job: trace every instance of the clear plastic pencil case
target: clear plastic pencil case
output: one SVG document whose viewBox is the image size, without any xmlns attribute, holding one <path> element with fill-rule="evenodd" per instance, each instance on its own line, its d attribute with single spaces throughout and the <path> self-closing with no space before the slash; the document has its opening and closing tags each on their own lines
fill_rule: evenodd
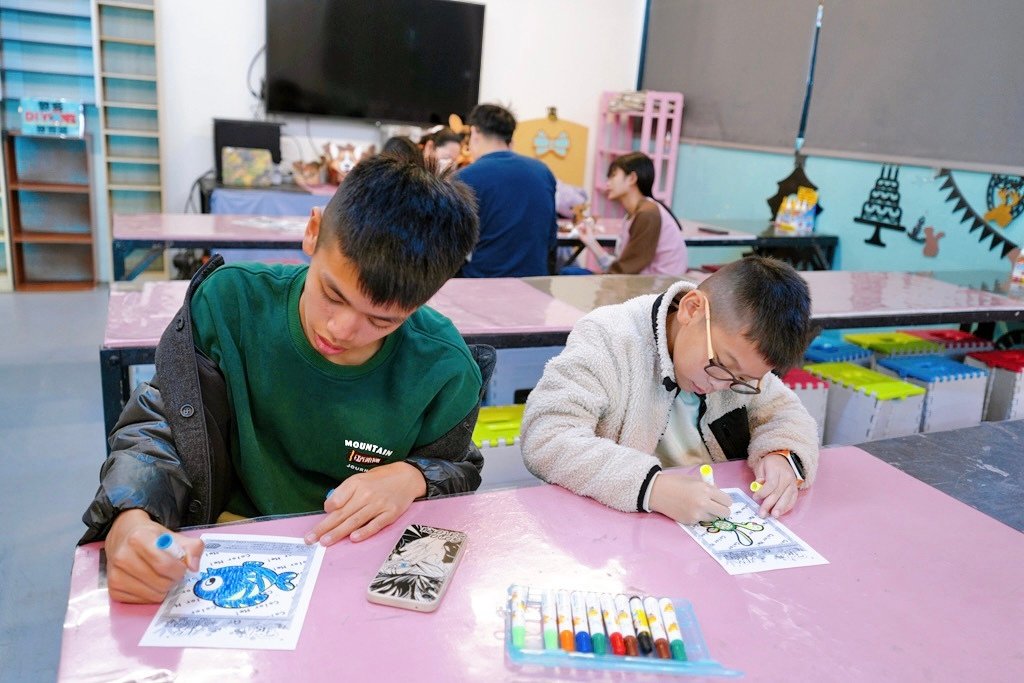
<svg viewBox="0 0 1024 683">
<path fill-rule="evenodd" d="M 553 589 L 533 586 L 513 585 L 508 588 L 505 618 L 505 644 L 508 657 L 514 664 L 613 670 L 677 675 L 739 677 L 743 672 L 725 667 L 710 657 L 691 603 L 681 598 L 659 598 L 641 595 L 618 595 L 574 589 Z"/>
</svg>

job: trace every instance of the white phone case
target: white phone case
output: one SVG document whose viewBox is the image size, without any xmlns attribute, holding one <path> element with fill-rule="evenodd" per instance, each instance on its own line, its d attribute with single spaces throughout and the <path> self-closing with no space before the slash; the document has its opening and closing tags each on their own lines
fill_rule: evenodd
<svg viewBox="0 0 1024 683">
<path fill-rule="evenodd" d="M 367 597 L 371 602 L 425 612 L 434 611 L 438 606 L 462 556 L 467 537 L 463 532 L 421 525 L 409 525 L 369 585 Z"/>
</svg>

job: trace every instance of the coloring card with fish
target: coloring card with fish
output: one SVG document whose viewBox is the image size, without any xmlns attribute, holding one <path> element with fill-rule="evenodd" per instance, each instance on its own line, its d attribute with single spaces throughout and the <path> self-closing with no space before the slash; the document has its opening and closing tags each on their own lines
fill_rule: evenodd
<svg viewBox="0 0 1024 683">
<path fill-rule="evenodd" d="M 759 505 L 738 488 L 721 489 L 733 499 L 729 518 L 689 525 L 679 524 L 694 539 L 731 575 L 743 574 L 778 569 L 827 564 L 827 560 L 778 520 L 770 517 L 765 519 L 758 516 Z"/>
<path fill-rule="evenodd" d="M 198 572 L 187 572 L 184 580 L 171 590 L 140 641 L 140 646 L 200 647 L 295 650 L 325 549 L 321 544 L 306 545 L 302 538 L 227 534 L 202 534 L 205 547 Z"/>
</svg>

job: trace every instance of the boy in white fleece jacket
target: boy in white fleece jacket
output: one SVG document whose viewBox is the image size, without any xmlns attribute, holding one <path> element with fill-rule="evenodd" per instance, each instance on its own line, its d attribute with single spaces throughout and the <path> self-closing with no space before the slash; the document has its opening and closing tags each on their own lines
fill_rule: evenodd
<svg viewBox="0 0 1024 683">
<path fill-rule="evenodd" d="M 746 458 L 762 488 L 754 496 L 761 501 L 760 515 L 780 516 L 794 507 L 799 491 L 814 482 L 818 461 L 816 424 L 795 395 L 770 371 L 798 364 L 811 337 L 810 297 L 806 282 L 789 266 L 772 258 L 750 257 L 726 265 L 697 286 L 681 280 L 661 295 L 640 296 L 624 303 L 597 308 L 577 322 L 562 353 L 547 364 L 542 378 L 528 398 L 522 425 L 522 449 L 526 467 L 538 477 L 621 510 L 658 512 L 687 524 L 728 516 L 731 500 L 727 494 L 695 477 L 660 471 L 666 467 Z"/>
</svg>

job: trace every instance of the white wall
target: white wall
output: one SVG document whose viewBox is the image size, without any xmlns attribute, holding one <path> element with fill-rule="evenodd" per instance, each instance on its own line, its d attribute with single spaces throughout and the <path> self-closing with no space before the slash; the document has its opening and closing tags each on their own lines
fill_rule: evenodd
<svg viewBox="0 0 1024 683">
<path fill-rule="evenodd" d="M 560 117 L 592 128 L 587 159 L 591 159 L 600 91 L 633 89 L 636 84 L 645 0 L 489 0 L 479 3 L 486 5 L 480 100 L 508 105 L 520 120 L 544 117 L 548 106 L 557 106 Z M 213 166 L 212 118 L 252 119 L 259 109 L 246 84 L 246 69 L 265 40 L 265 0 L 166 0 L 159 2 L 159 30 L 162 148 L 166 212 L 182 212 L 192 180 Z M 309 134 L 318 144 L 323 138 L 362 144 L 379 141 L 379 132 L 372 126 L 352 121 L 310 118 Z M 282 155 L 293 159 L 300 151 L 306 159 L 314 155 L 307 138 L 307 117 L 284 117 Z M 253 87 L 257 90 L 265 68 L 262 54 L 253 69 Z M 587 185 L 591 174 L 588 160 Z"/>
</svg>

